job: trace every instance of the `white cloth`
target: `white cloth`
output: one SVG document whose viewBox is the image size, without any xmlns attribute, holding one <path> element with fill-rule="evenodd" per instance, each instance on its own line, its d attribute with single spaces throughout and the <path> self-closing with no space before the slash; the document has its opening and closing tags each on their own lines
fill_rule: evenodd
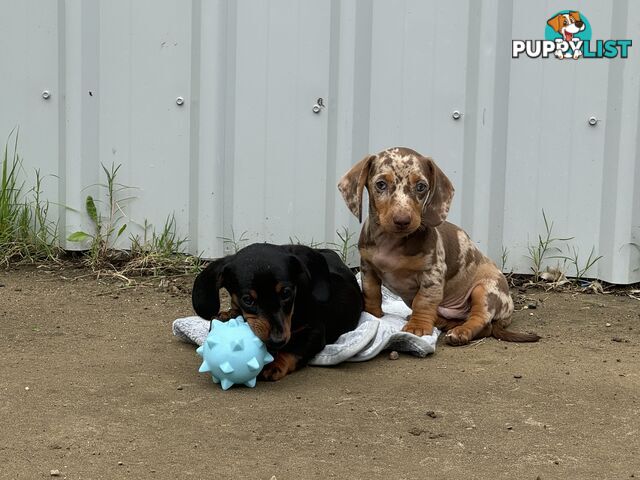
<svg viewBox="0 0 640 480">
<path fill-rule="evenodd" d="M 412 312 L 402 300 L 383 287 L 382 292 L 382 308 L 385 315 L 380 319 L 366 312 L 362 313 L 358 325 L 355 329 L 340 336 L 335 343 L 326 345 L 309 363 L 310 365 L 323 366 L 335 365 L 347 361 L 355 362 L 370 360 L 384 350 L 393 350 L 409 353 L 419 357 L 423 357 L 435 352 L 436 343 L 440 332 L 436 327 L 432 334 L 419 337 L 410 333 L 401 331 L 406 322 L 406 317 Z M 174 336 L 185 342 L 202 345 L 208 334 L 210 322 L 197 316 L 176 319 L 173 323 L 172 328 Z"/>
</svg>

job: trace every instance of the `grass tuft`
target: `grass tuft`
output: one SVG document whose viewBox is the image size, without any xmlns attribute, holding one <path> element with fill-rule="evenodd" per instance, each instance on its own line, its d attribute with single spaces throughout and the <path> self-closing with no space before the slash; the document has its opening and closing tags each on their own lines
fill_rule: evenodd
<svg viewBox="0 0 640 480">
<path fill-rule="evenodd" d="M 567 243 L 575 237 L 560 238 L 552 237 L 553 222 L 549 222 L 543 209 L 542 212 L 546 232 L 542 235 L 538 234 L 538 240 L 536 244 L 528 244 L 528 257 L 532 262 L 531 268 L 533 277 L 529 284 L 536 284 L 542 280 L 551 288 L 556 288 L 568 284 L 576 284 L 596 291 L 598 286 L 592 281 L 587 281 L 585 277 L 591 268 L 603 257 L 594 253 L 596 248 L 592 247 L 588 258 L 582 263 L 576 246 Z M 550 259 L 562 260 L 562 267 L 559 263 L 554 267 L 547 266 L 543 272 L 543 262 Z M 572 276 L 567 274 L 566 269 L 567 265 L 573 265 L 576 274 Z M 568 254 L 563 254 L 562 245 L 566 248 Z"/>
<path fill-rule="evenodd" d="M 201 269 L 201 258 L 185 254 L 184 249 L 187 239 L 178 236 L 175 215 L 171 214 L 166 219 L 162 228 L 159 232 L 145 219 L 143 226 L 144 235 L 130 235 L 131 248 L 123 249 L 117 246 L 118 241 L 128 229 L 128 217 L 125 212 L 126 202 L 132 199 L 127 192 L 133 188 L 117 182 L 117 175 L 122 165 L 113 165 L 109 168 L 102 166 L 107 183 L 98 184 L 106 189 L 106 198 L 102 202 L 88 195 L 85 201 L 85 210 L 93 225 L 93 232 L 77 231 L 70 234 L 66 239 L 73 242 L 88 242 L 88 248 L 85 254 L 84 262 L 100 275 L 108 274 L 129 284 L 133 283 L 130 276 L 171 276 L 196 273 Z M 107 207 L 104 213 L 97 207 L 104 203 Z"/>
<path fill-rule="evenodd" d="M 25 191 L 25 183 L 19 179 L 22 169 L 22 161 L 18 153 L 18 133 L 15 129 L 10 134 L 2 155 L 2 164 L 0 182 L 0 264 L 8 265 L 12 263 L 47 261 L 57 261 L 60 251 L 58 246 L 57 223 L 49 220 L 49 202 L 42 199 L 42 186 L 43 180 L 39 170 L 35 170 L 35 185 Z M 12 134 L 14 138 L 13 147 L 10 153 L 9 146 Z"/>
<path fill-rule="evenodd" d="M 357 242 L 352 241 L 356 235 L 354 232 L 350 232 L 348 228 L 343 226 L 341 230 L 337 230 L 336 233 L 339 241 L 328 243 L 327 246 L 335 251 L 346 265 L 353 251 L 357 250 Z"/>
</svg>

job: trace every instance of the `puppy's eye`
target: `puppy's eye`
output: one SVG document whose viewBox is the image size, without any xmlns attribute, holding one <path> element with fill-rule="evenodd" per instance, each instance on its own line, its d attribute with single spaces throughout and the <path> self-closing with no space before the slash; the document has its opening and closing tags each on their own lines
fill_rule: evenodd
<svg viewBox="0 0 640 480">
<path fill-rule="evenodd" d="M 419 182 L 416 186 L 416 191 L 419 193 L 424 193 L 427 189 L 427 185 L 423 182 Z"/>
<path fill-rule="evenodd" d="M 292 288 L 288 287 L 284 287 L 281 292 L 280 294 L 281 300 L 286 301 L 290 300 L 293 294 L 293 292 Z"/>
<path fill-rule="evenodd" d="M 387 183 L 385 181 L 381 180 L 380 180 L 375 183 L 376 188 L 380 191 L 385 191 L 387 187 Z"/>
<path fill-rule="evenodd" d="M 246 306 L 249 307 L 253 307 L 255 304 L 255 299 L 250 295 L 246 294 L 241 297 L 241 299 L 242 303 Z"/>
</svg>

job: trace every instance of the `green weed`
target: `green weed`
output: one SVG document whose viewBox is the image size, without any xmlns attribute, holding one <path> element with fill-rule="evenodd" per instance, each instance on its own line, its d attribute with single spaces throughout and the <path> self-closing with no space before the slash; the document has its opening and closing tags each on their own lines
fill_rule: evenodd
<svg viewBox="0 0 640 480">
<path fill-rule="evenodd" d="M 553 222 L 549 223 L 543 208 L 542 213 L 545 226 L 545 232 L 544 236 L 539 234 L 537 243 L 533 245 L 529 244 L 527 248 L 529 252 L 528 259 L 529 257 L 532 263 L 531 269 L 534 276 L 534 283 L 539 281 L 543 263 L 551 252 L 561 252 L 560 248 L 556 246 L 558 242 L 564 242 L 573 239 L 573 237 L 563 238 L 558 238 L 552 237 Z"/>
<path fill-rule="evenodd" d="M 121 270 L 122 275 L 128 276 L 132 274 L 143 275 L 151 275 L 182 274 L 197 273 L 201 270 L 202 262 L 201 257 L 184 254 L 184 249 L 187 239 L 177 235 L 175 215 L 171 214 L 165 221 L 159 234 L 145 218 L 143 228 L 144 233 L 142 238 L 138 235 L 130 237 L 131 243 L 131 248 L 129 252 L 129 258 Z"/>
<path fill-rule="evenodd" d="M 57 223 L 49 219 L 49 202 L 42 199 L 42 179 L 39 170 L 35 170 L 35 186 L 25 191 L 25 183 L 19 179 L 22 168 L 22 161 L 18 153 L 18 131 L 12 131 L 3 151 L 0 184 L 0 263 L 7 265 L 11 262 L 57 260 L 60 250 L 57 244 Z M 12 153 L 8 152 L 11 135 L 15 135 Z"/>
<path fill-rule="evenodd" d="M 109 168 L 101 165 L 107 181 L 98 185 L 106 189 L 105 202 L 107 208 L 104 214 L 98 208 L 99 202 L 89 195 L 85 201 L 85 209 L 93 225 L 93 232 L 77 231 L 68 236 L 68 240 L 74 242 L 90 242 L 86 257 L 86 263 L 96 271 L 100 272 L 105 271 L 131 284 L 129 277 L 133 275 L 171 275 L 197 273 L 201 267 L 201 259 L 197 256 L 186 255 L 183 250 L 188 239 L 178 236 L 175 215 L 168 215 L 162 227 L 158 232 L 145 218 L 142 235 L 130 235 L 130 249 L 117 248 L 117 242 L 128 229 L 128 217 L 125 212 L 125 203 L 133 198 L 126 193 L 134 188 L 117 182 L 117 175 L 122 165 L 113 165 Z"/>
<path fill-rule="evenodd" d="M 529 253 L 528 257 L 532 262 L 531 269 L 534 275 L 533 282 L 536 283 L 542 278 L 546 281 L 550 281 L 555 284 L 560 285 L 574 281 L 579 281 L 583 280 L 588 271 L 603 257 L 600 255 L 595 255 L 595 250 L 592 246 L 589 256 L 582 264 L 577 248 L 573 245 L 567 243 L 575 237 L 559 238 L 552 237 L 553 223 L 548 221 L 544 210 L 542 210 L 543 219 L 545 226 L 545 231 L 544 235 L 538 235 L 538 243 L 533 245 L 528 245 L 528 249 Z M 555 259 L 562 260 L 562 268 L 559 264 L 555 267 L 551 268 L 547 267 L 543 273 L 542 268 L 542 263 L 548 259 Z M 568 276 L 565 271 L 566 265 L 572 265 L 575 271 L 575 276 Z M 561 246 L 565 247 L 568 253 L 563 255 Z"/>
<path fill-rule="evenodd" d="M 248 232 L 244 230 L 240 235 L 240 237 L 236 238 L 235 232 L 232 227 L 231 232 L 231 237 L 217 237 L 223 240 L 223 245 L 230 247 L 231 250 L 233 250 L 233 254 L 238 253 L 239 250 L 242 249 L 249 240 L 247 236 Z"/>
<path fill-rule="evenodd" d="M 90 245 L 87 258 L 90 266 L 95 267 L 99 266 L 101 262 L 107 262 L 118 251 L 115 247 L 116 241 L 124 234 L 128 224 L 121 222 L 126 216 L 122 207 L 123 203 L 133 197 L 121 198 L 121 193 L 132 188 L 116 182 L 116 177 L 121 166 L 112 165 L 109 170 L 103 165 L 101 165 L 106 177 L 107 184 L 98 184 L 107 189 L 106 199 L 107 203 L 107 214 L 103 216 L 96 206 L 96 201 L 90 194 L 85 199 L 85 209 L 94 226 L 93 233 L 78 231 L 71 233 L 66 240 L 73 242 L 84 242 L 90 239 Z"/>
<path fill-rule="evenodd" d="M 339 242 L 331 242 L 327 244 L 330 248 L 337 252 L 344 263 L 347 263 L 352 251 L 357 248 L 357 242 L 354 242 L 353 239 L 356 235 L 354 232 L 350 232 L 348 228 L 343 226 L 341 230 L 337 230 L 336 232 Z"/>
</svg>

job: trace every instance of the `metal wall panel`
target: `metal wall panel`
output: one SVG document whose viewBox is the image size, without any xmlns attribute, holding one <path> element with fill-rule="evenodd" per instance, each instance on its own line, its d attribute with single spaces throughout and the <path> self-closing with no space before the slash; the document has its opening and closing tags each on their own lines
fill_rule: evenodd
<svg viewBox="0 0 640 480">
<path fill-rule="evenodd" d="M 615 2 L 581 1 L 576 7 L 590 18 L 595 38 L 631 38 L 630 59 L 564 61 L 511 58 L 511 39 L 542 38 L 547 17 L 567 6 L 560 2 L 375 0 L 371 1 L 222 0 L 202 1 L 0 0 L 0 79 L 0 134 L 5 136 L 18 124 L 26 174 L 34 167 L 46 175 L 45 194 L 57 204 L 63 234 L 91 227 L 82 207 L 87 194 L 104 197 L 102 166 L 121 165 L 118 182 L 133 187 L 121 194 L 133 197 L 124 204 L 130 233 L 141 234 L 145 219 L 158 228 L 174 212 L 181 235 L 190 237 L 189 251 L 213 258 L 231 251 L 222 239 L 244 235 L 251 241 L 333 242 L 338 228 L 359 229 L 334 186 L 343 172 L 363 156 L 389 146 L 406 145 L 433 156 L 457 187 L 450 220 L 463 226 L 482 249 L 497 261 L 508 251 L 507 269 L 528 273 L 527 247 L 544 231 L 542 209 L 553 223 L 555 235 L 570 237 L 583 262 L 591 250 L 605 257 L 587 274 L 616 283 L 640 282 L 640 63 L 635 49 L 640 45 L 639 3 L 626 0 Z M 311 110 L 319 97 L 325 102 L 319 114 Z M 600 120 L 594 128 L 586 120 L 593 115 Z M 42 99 L 43 90 L 51 91 L 50 99 Z"/>
</svg>

